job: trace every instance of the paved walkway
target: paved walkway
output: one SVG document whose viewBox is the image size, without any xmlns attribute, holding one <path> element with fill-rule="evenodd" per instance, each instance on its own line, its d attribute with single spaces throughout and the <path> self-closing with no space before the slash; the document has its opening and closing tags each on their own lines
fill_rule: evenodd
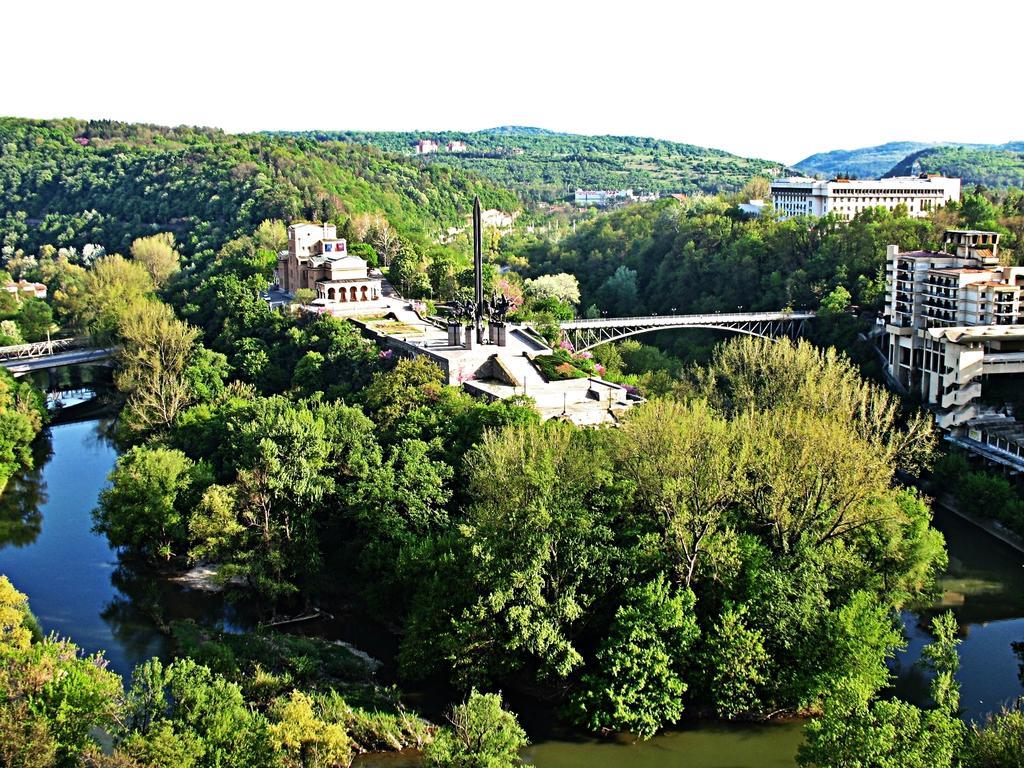
<svg viewBox="0 0 1024 768">
<path fill-rule="evenodd" d="M 530 360 L 538 354 L 550 354 L 552 350 L 513 323 L 507 326 L 506 346 L 474 343 L 473 349 L 448 344 L 447 327 L 440 327 L 421 317 L 409 301 L 400 297 L 386 281 L 382 287 L 383 296 L 378 307 L 368 308 L 364 314 L 390 314 L 400 326 L 388 326 L 385 322 L 368 321 L 367 327 L 394 340 L 404 353 L 427 354 L 447 368 L 449 384 L 463 387 L 480 396 L 502 399 L 524 394 L 534 399 L 543 418 L 565 418 L 581 425 L 615 423 L 620 413 L 635 403 L 623 387 L 595 378 L 548 382 Z M 496 356 L 505 370 L 516 381 L 515 385 L 501 379 L 490 367 L 490 359 Z"/>
</svg>

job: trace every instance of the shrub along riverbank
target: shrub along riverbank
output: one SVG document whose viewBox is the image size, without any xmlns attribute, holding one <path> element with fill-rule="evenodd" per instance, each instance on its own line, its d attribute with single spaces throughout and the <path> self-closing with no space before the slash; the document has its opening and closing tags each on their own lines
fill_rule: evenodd
<svg viewBox="0 0 1024 768">
<path fill-rule="evenodd" d="M 513 716 L 502 710 L 500 696 L 484 696 L 474 692 L 451 712 L 452 729 L 435 727 L 404 708 L 391 692 L 373 684 L 364 665 L 344 648 L 320 641 L 272 634 L 236 636 L 211 635 L 189 623 L 174 628 L 183 655 L 166 665 L 155 658 L 137 667 L 126 690 L 118 676 L 106 669 L 102 654 L 85 657 L 70 640 L 42 636 L 25 598 L 0 574 L 0 764 L 8 768 L 311 768 L 349 765 L 357 753 L 407 748 L 424 748 L 428 763 L 442 768 L 475 764 L 510 765 L 526 741 Z"/>
</svg>

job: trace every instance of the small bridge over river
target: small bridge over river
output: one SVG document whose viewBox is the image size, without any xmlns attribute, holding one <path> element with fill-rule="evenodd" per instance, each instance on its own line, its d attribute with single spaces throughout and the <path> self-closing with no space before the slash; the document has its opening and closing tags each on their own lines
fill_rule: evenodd
<svg viewBox="0 0 1024 768">
<path fill-rule="evenodd" d="M 91 337 L 71 337 L 3 347 L 0 347 L 0 364 L 16 376 L 36 371 L 46 370 L 76 365 L 93 364 L 104 364 L 110 361 L 117 349 L 111 347 L 96 347 Z"/>
<path fill-rule="evenodd" d="M 815 317 L 815 313 L 810 311 L 780 311 L 776 312 L 696 314 L 690 315 L 657 315 L 630 317 L 575 320 L 560 323 L 563 334 L 577 352 L 589 350 L 602 344 L 653 331 L 688 328 L 698 328 L 728 331 L 765 338 L 784 336 L 794 338 L 803 332 L 805 323 Z"/>
</svg>

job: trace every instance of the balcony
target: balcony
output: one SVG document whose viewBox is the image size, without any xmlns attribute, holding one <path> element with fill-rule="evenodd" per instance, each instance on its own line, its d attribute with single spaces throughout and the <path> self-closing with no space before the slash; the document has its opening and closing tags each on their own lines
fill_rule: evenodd
<svg viewBox="0 0 1024 768">
<path fill-rule="evenodd" d="M 976 407 L 971 405 L 964 408 L 940 413 L 936 415 L 936 424 L 943 429 L 947 429 L 976 417 L 978 413 Z"/>
<path fill-rule="evenodd" d="M 941 379 L 943 387 L 947 388 L 952 386 L 963 387 L 971 382 L 984 372 L 984 358 L 979 357 L 978 359 L 962 368 L 953 370 L 943 374 Z"/>
<path fill-rule="evenodd" d="M 942 395 L 941 402 L 942 407 L 946 409 L 962 406 L 981 396 L 981 382 L 973 382 L 967 386 L 958 388 L 953 391 L 946 394 Z"/>
<path fill-rule="evenodd" d="M 1024 373 L 1024 352 L 1011 352 L 1009 353 L 990 353 L 984 358 L 983 365 L 983 373 L 988 374 L 1001 374 Z"/>
</svg>

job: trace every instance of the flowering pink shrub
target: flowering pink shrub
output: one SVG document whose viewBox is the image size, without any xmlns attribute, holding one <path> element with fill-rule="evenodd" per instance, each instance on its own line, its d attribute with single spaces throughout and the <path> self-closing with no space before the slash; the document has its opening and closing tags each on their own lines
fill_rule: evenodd
<svg viewBox="0 0 1024 768">
<path fill-rule="evenodd" d="M 378 355 L 379 359 L 390 360 L 393 355 L 393 350 L 388 349 L 386 350 L 381 350 Z"/>
<path fill-rule="evenodd" d="M 502 294 L 510 303 L 509 313 L 513 314 L 522 307 L 524 300 L 522 289 L 517 285 L 511 282 L 506 277 L 501 277 L 496 281 L 495 286 L 498 292 Z"/>
<path fill-rule="evenodd" d="M 571 342 L 566 339 L 562 339 L 559 344 L 559 347 L 569 352 L 574 352 L 574 348 Z"/>
</svg>

